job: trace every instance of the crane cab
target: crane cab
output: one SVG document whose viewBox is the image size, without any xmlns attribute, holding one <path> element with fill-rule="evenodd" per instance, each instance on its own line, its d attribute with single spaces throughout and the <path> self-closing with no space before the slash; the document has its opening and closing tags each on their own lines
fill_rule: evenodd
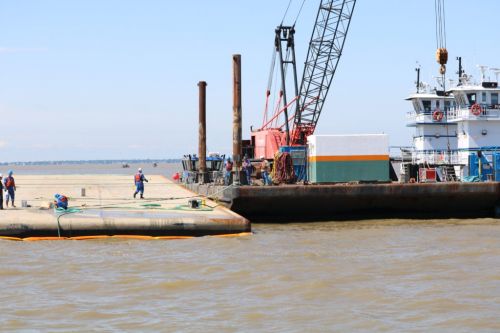
<svg viewBox="0 0 500 333">
<path fill-rule="evenodd" d="M 267 159 L 273 159 L 276 152 L 278 152 L 280 147 L 286 144 L 285 132 L 280 129 L 274 128 L 269 129 L 264 129 L 252 131 L 251 136 L 251 142 L 254 149 L 254 156 L 259 157 L 263 156 Z"/>
</svg>

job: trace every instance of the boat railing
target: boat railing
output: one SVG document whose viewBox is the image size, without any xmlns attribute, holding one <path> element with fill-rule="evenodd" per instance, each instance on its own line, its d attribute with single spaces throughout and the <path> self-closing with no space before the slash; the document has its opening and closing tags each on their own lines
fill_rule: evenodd
<svg viewBox="0 0 500 333">
<path fill-rule="evenodd" d="M 434 119 L 434 112 L 437 110 L 427 110 L 425 111 L 419 111 L 421 112 L 411 111 L 407 112 L 406 117 L 407 121 L 411 124 L 416 123 L 441 123 L 445 122 L 446 116 L 446 112 L 444 113 L 444 117 L 439 119 L 440 120 Z M 449 112 L 450 108 L 446 108 L 446 111 Z"/>
<path fill-rule="evenodd" d="M 432 120 L 432 112 L 428 112 L 418 113 L 414 111 L 409 111 L 406 116 L 407 120 L 410 123 L 423 122 L 431 122 Z"/>
<path fill-rule="evenodd" d="M 447 116 L 449 120 L 464 120 L 487 119 L 500 119 L 500 109 L 498 109 L 497 105 L 480 104 L 481 107 L 480 112 L 478 115 L 473 114 L 471 110 L 471 106 L 467 105 L 468 106 L 460 106 L 451 108 Z"/>
<path fill-rule="evenodd" d="M 449 151 L 438 150 L 434 151 L 412 151 L 412 163 L 415 164 L 445 165 L 449 165 L 451 164 L 455 165 L 460 164 L 460 157 L 457 151 Z"/>
</svg>

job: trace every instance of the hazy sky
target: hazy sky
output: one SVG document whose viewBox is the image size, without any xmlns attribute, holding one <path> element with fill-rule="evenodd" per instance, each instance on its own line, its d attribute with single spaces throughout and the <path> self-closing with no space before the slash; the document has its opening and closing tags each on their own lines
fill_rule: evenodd
<svg viewBox="0 0 500 333">
<path fill-rule="evenodd" d="M 280 23 L 289 0 L 209 0 L 176 1 L 162 0 L 0 0 L 0 161 L 13 161 L 79 159 L 172 158 L 197 150 L 198 81 L 207 80 L 207 138 L 209 151 L 231 152 L 232 80 L 231 54 L 242 53 L 244 137 L 249 137 L 249 127 L 261 125 L 275 28 Z M 434 0 L 358 0 L 344 52 L 317 129 L 317 134 L 352 133 L 389 133 L 391 145 L 410 145 L 412 131 L 407 128 L 405 114 L 411 107 L 404 99 L 414 88 L 416 60 L 421 64 L 423 80 L 431 83 L 438 70 L 435 60 Z M 463 56 L 467 72 L 479 77 L 476 64 L 500 67 L 498 22 L 500 0 L 454 0 L 447 2 L 447 38 L 450 55 L 449 74 L 455 76 L 457 55 Z M 306 0 L 297 28 L 296 42 L 300 76 L 319 1 Z M 302 0 L 294 0 L 285 23 L 294 21 Z"/>
</svg>

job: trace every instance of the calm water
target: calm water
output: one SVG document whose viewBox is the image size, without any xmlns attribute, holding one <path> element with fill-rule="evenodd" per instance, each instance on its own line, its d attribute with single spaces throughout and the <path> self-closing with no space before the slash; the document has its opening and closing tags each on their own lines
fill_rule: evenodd
<svg viewBox="0 0 500 333">
<path fill-rule="evenodd" d="M 255 235 L 238 238 L 202 238 L 166 241 L 101 240 L 97 241 L 27 242 L 0 241 L 0 331 L 18 330 L 59 332 L 96 330 L 115 331 L 254 332 L 500 332 L 500 224 L 494 219 L 477 220 L 417 221 L 387 221 L 270 225 L 253 225 Z M 172 173 L 171 169 L 157 168 L 168 174 Z"/>
</svg>

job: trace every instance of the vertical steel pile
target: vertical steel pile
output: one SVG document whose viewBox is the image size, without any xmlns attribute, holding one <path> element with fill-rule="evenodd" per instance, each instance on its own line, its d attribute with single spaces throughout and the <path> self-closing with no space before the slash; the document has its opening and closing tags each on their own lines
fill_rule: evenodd
<svg viewBox="0 0 500 333">
<path fill-rule="evenodd" d="M 241 93 L 241 55 L 235 54 L 237 55 L 233 55 L 233 159 L 236 171 L 235 176 L 234 183 L 238 185 L 240 181 L 239 176 L 239 171 L 241 166 L 242 160 L 242 116 Z"/>
<path fill-rule="evenodd" d="M 199 163 L 199 176 L 198 181 L 202 184 L 206 182 L 207 178 L 206 157 L 206 88 L 207 84 L 205 81 L 201 81 L 198 83 L 199 91 L 199 145 L 198 149 Z"/>
</svg>

